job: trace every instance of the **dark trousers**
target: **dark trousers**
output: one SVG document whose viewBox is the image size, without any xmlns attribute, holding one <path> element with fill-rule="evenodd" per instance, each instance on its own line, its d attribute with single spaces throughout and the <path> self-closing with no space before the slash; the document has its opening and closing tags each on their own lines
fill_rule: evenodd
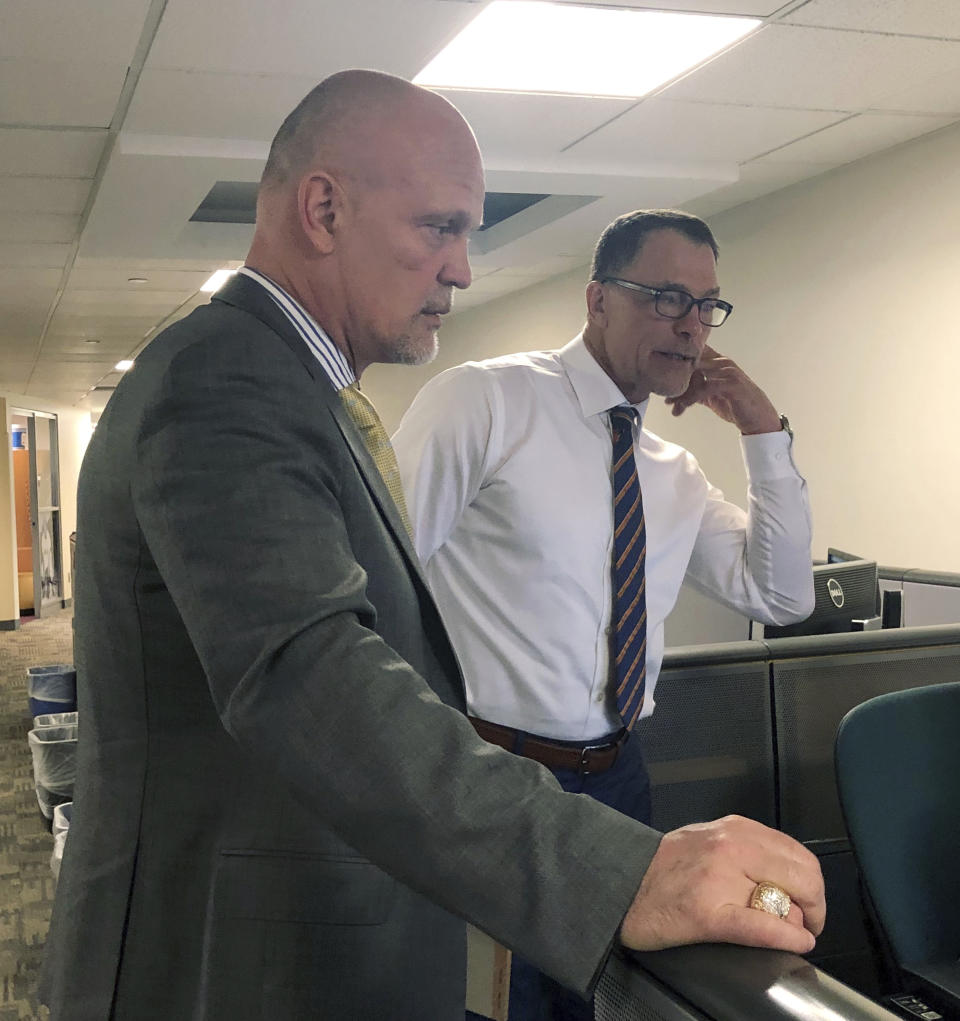
<svg viewBox="0 0 960 1021">
<path fill-rule="evenodd" d="M 651 807 L 649 779 L 639 740 L 632 734 L 625 743 L 613 767 L 605 772 L 580 776 L 575 770 L 559 769 L 552 771 L 563 789 L 568 792 L 585 794 L 645 824 L 649 824 Z M 594 1021 L 593 1000 L 587 1002 L 554 981 L 517 955 L 512 956 L 508 1021 Z M 465 1018 L 481 1020 L 481 1016 L 467 1010 Z"/>
</svg>

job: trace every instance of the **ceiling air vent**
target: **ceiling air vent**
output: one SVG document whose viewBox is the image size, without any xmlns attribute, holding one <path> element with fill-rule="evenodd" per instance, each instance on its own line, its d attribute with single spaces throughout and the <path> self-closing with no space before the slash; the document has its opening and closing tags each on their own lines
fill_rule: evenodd
<svg viewBox="0 0 960 1021">
<path fill-rule="evenodd" d="M 595 200 L 597 195 L 553 195 L 540 193 L 488 192 L 484 199 L 484 223 L 472 236 L 473 251 L 487 253 L 545 226 Z M 195 222 L 242 224 L 254 224 L 258 186 L 256 182 L 217 181 L 190 219 Z"/>
<path fill-rule="evenodd" d="M 191 222 L 202 222 L 244 224 L 254 224 L 258 186 L 257 182 L 217 181 L 191 217 Z"/>
</svg>

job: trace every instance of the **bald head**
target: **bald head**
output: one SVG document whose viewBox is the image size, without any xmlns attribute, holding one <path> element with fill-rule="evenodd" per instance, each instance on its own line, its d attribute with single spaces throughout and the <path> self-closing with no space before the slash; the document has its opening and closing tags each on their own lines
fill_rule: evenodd
<svg viewBox="0 0 960 1021">
<path fill-rule="evenodd" d="M 316 86 L 285 119 L 273 141 L 261 180 L 261 189 L 273 190 L 294 184 L 318 162 L 348 177 L 378 177 L 383 173 L 382 157 L 385 152 L 395 158 L 394 148 L 405 132 L 434 131 L 441 126 L 469 133 L 469 129 L 456 109 L 442 97 L 395 76 L 368 70 L 348 70 L 332 75 Z"/>
<path fill-rule="evenodd" d="M 304 305 L 345 352 L 357 371 L 372 361 L 425 361 L 435 351 L 437 326 L 452 302 L 451 289 L 470 284 L 466 238 L 482 217 L 483 169 L 474 134 L 454 106 L 437 94 L 390 75 L 361 69 L 337 73 L 314 88 L 285 120 L 273 142 L 260 184 L 255 235 L 247 263 L 265 273 Z"/>
</svg>

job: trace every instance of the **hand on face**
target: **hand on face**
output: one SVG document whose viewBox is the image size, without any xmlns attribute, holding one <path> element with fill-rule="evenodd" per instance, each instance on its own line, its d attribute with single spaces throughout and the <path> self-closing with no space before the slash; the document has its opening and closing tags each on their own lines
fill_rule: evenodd
<svg viewBox="0 0 960 1021">
<path fill-rule="evenodd" d="M 713 822 L 690 825 L 665 834 L 621 927 L 621 941 L 632 950 L 653 950 L 698 942 L 726 942 L 803 953 L 810 952 L 825 923 L 825 906 L 823 877 L 816 857 L 794 839 L 745 817 L 730 816 Z M 792 898 L 790 912 L 784 920 L 748 905 L 757 883 L 767 881 L 782 887 Z"/>
<path fill-rule="evenodd" d="M 781 425 L 777 411 L 767 396 L 735 362 L 719 353 L 708 345 L 704 349 L 697 366 L 692 375 L 690 384 L 682 395 L 666 398 L 666 404 L 671 405 L 673 415 L 678 416 L 694 403 L 703 404 L 725 421 L 732 423 L 745 435 L 780 431 Z"/>
</svg>

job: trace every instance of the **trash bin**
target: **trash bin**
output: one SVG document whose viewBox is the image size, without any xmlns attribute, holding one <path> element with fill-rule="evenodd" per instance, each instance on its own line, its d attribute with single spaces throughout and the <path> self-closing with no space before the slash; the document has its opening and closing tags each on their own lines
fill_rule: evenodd
<svg viewBox="0 0 960 1021">
<path fill-rule="evenodd" d="M 28 734 L 28 741 L 31 751 L 36 792 L 41 812 L 47 820 L 52 820 L 55 806 L 72 800 L 76 773 L 77 724 L 34 728 Z"/>
<path fill-rule="evenodd" d="M 54 842 L 53 851 L 51 857 L 51 869 L 55 879 L 58 879 L 68 832 L 71 820 L 73 801 L 57 805 L 54 809 L 52 831 Z"/>
<path fill-rule="evenodd" d="M 28 680 L 28 696 L 31 716 L 39 715 L 75 711 L 77 707 L 76 696 L 76 671 L 71 664 L 54 664 L 52 665 L 31 667 L 27 668 Z"/>
<path fill-rule="evenodd" d="M 45 714 L 34 717 L 33 724 L 34 729 L 41 729 L 49 727 L 76 725 L 78 722 L 78 711 L 71 711 L 61 713 Z"/>
</svg>

